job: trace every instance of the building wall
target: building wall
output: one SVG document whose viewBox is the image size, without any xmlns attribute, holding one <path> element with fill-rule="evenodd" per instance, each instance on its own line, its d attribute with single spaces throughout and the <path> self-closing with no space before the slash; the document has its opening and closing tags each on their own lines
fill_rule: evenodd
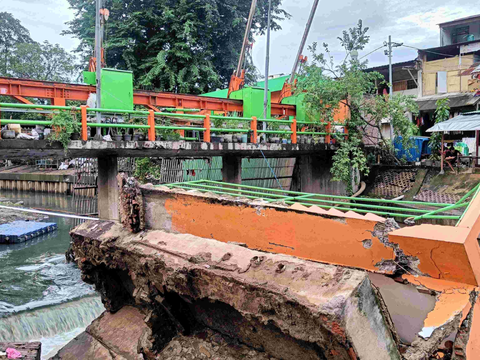
<svg viewBox="0 0 480 360">
<path fill-rule="evenodd" d="M 440 46 L 445 46 L 453 44 L 452 39 L 452 35 L 457 28 L 465 26 L 469 26 L 469 34 L 474 34 L 474 40 L 480 39 L 480 19 L 473 22 L 468 22 L 468 21 L 454 25 L 455 26 L 444 27 L 440 28 Z M 457 41 L 457 43 L 463 42 L 465 41 Z"/>
<path fill-rule="evenodd" d="M 474 57 L 473 53 L 468 55 L 459 56 L 426 62 L 423 63 L 423 96 L 434 95 L 438 93 L 437 80 L 437 73 L 443 71 L 447 72 L 447 93 L 468 92 L 469 81 L 472 77 L 470 75 L 464 76 L 460 76 L 461 71 L 465 70 L 471 67 L 474 62 Z"/>
</svg>

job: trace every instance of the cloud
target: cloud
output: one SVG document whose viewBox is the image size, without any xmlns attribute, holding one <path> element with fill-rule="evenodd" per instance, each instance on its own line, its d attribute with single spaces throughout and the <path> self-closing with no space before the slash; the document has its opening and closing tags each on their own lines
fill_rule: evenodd
<svg viewBox="0 0 480 360">
<path fill-rule="evenodd" d="M 421 48 L 439 46 L 438 23 L 472 15 L 472 9 L 476 8 L 477 2 L 472 0 L 452 0 L 447 3 L 434 0 L 406 0 L 402 1 L 382 0 L 320 0 L 311 30 L 307 40 L 307 46 L 315 41 L 321 44 L 325 42 L 329 44 L 334 56 L 342 60 L 345 52 L 340 48 L 337 38 L 345 30 L 356 25 L 358 20 L 362 19 L 365 26 L 369 27 L 370 43 L 359 55 L 366 54 L 380 46 L 392 35 L 392 40 Z M 68 27 L 64 23 L 74 18 L 74 11 L 70 9 L 67 0 L 1 0 L 3 11 L 11 12 L 30 32 L 33 39 L 40 42 L 47 40 L 53 43 L 58 43 L 67 50 L 73 50 L 78 44 L 79 40 L 59 34 Z M 270 74 L 289 73 L 293 64 L 313 0 L 283 0 L 283 8 L 292 15 L 292 18 L 281 23 L 282 30 L 271 33 Z M 265 36 L 256 37 L 253 52 L 253 59 L 260 72 L 264 72 Z M 394 63 L 414 59 L 417 55 L 415 50 L 403 47 L 394 49 Z M 386 64 L 388 60 L 381 49 L 368 56 L 369 65 L 374 66 Z M 304 55 L 309 55 L 305 48 Z"/>
<path fill-rule="evenodd" d="M 438 23 L 444 22 L 472 15 L 472 10 L 477 3 L 472 0 L 460 1 L 453 0 L 448 3 L 448 7 L 436 0 L 411 0 L 399 1 L 369 0 L 339 0 L 326 2 L 321 0 L 318 7 L 307 41 L 307 46 L 315 41 L 321 44 L 325 42 L 329 44 L 334 57 L 338 60 L 342 60 L 345 55 L 344 51 L 340 47 L 337 37 L 341 35 L 342 31 L 355 26 L 358 20 L 362 19 L 364 27 L 369 27 L 370 42 L 359 55 L 366 54 L 382 45 L 384 41 L 388 41 L 388 35 L 392 35 L 392 41 L 401 42 L 419 48 L 425 48 L 439 46 L 439 36 Z M 283 8 L 292 15 L 291 19 L 285 21 L 281 24 L 283 29 L 272 33 L 271 37 L 270 64 L 270 74 L 289 73 L 293 64 L 313 0 L 302 0 L 288 1 L 284 0 Z M 257 37 L 253 52 L 254 63 L 263 75 L 264 72 L 265 37 Z M 394 62 L 400 62 L 414 59 L 417 55 L 416 50 L 404 47 L 394 49 Z M 370 66 L 375 66 L 387 64 L 388 60 L 381 49 L 367 57 Z M 306 48 L 303 53 L 308 56 Z"/>
<path fill-rule="evenodd" d="M 61 32 L 67 28 L 66 22 L 74 18 L 74 13 L 66 0 L 44 0 L 40 1 L 36 0 L 2 0 L 2 11 L 11 12 L 13 16 L 21 21 L 22 25 L 28 29 L 33 40 L 40 42 L 47 40 L 52 43 L 58 43 L 67 50 L 72 50 L 78 46 L 78 40 L 73 38 L 59 35 Z"/>
</svg>

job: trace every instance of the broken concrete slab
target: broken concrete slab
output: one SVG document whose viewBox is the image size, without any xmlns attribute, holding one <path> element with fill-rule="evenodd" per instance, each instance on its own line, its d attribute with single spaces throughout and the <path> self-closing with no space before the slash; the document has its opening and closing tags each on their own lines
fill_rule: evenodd
<svg viewBox="0 0 480 360">
<path fill-rule="evenodd" d="M 428 314 L 424 321 L 423 327 L 409 347 L 403 355 L 406 360 L 421 360 L 432 354 L 432 350 L 437 349 L 444 349 L 446 341 L 461 339 L 460 329 L 466 326 L 470 328 L 472 324 L 464 324 L 468 316 L 473 317 L 472 307 L 477 301 L 477 291 L 475 287 L 470 285 L 425 277 L 414 276 L 410 275 L 403 275 L 402 278 L 412 284 L 436 294 L 436 300 L 435 307 Z"/>
<path fill-rule="evenodd" d="M 381 272 L 391 273 L 397 269 L 393 261 L 396 257 L 393 247 L 384 245 L 374 233 L 375 227 L 387 220 L 378 217 L 374 220 L 351 218 L 339 211 L 322 212 L 299 205 L 291 207 L 242 201 L 210 194 L 188 192 L 181 190 L 167 190 L 163 187 L 141 186 L 145 211 L 145 223 L 147 229 L 161 230 L 174 233 L 190 234 L 225 242 L 242 242 L 252 249 L 297 256 L 305 259 Z M 375 265 L 388 260 L 392 261 L 393 266 L 383 269 Z M 362 242 L 367 239 L 371 241 L 371 245 L 366 249 Z"/>
<path fill-rule="evenodd" d="M 83 332 L 72 340 L 59 351 L 56 355 L 51 358 L 51 360 L 88 360 L 92 359 L 101 360 L 114 360 L 115 358 L 106 347 L 89 334 L 85 332 Z"/>
<path fill-rule="evenodd" d="M 163 231 L 150 231 L 132 234 L 115 223 L 98 221 L 84 223 L 72 231 L 72 248 L 85 280 L 94 284 L 101 293 L 107 310 L 115 311 L 126 305 L 135 305 L 148 314 L 145 321 L 153 333 L 144 342 L 144 353 L 163 351 L 175 336 L 187 334 L 197 327 L 206 327 L 235 339 L 256 350 L 281 359 L 352 359 L 352 355 L 364 359 L 400 359 L 397 347 L 386 324 L 367 275 L 363 272 L 336 266 L 311 262 L 284 255 L 263 253 L 234 245 L 188 235 L 167 233 Z"/>
<path fill-rule="evenodd" d="M 83 333 L 78 336 L 71 341 L 54 356 L 52 360 L 72 360 L 103 359 L 107 360 L 114 359 L 144 359 L 142 355 L 138 352 L 139 343 L 145 334 L 149 334 L 150 330 L 144 321 L 145 315 L 137 308 L 130 306 L 126 306 L 114 313 L 105 312 L 98 318 L 92 322 Z"/>
</svg>

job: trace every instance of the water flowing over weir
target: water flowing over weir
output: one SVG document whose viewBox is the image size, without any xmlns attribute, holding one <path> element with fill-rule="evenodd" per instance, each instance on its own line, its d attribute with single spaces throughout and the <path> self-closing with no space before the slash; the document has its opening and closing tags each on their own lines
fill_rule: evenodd
<svg viewBox="0 0 480 360">
<path fill-rule="evenodd" d="M 58 349 L 80 333 L 97 317 L 105 310 L 92 286 L 82 282 L 80 271 L 74 263 L 67 263 L 65 255 L 70 242 L 69 231 L 75 224 L 73 219 L 56 216 L 49 216 L 42 220 L 57 223 L 58 230 L 18 244 L 0 245 L 0 341 L 42 341 L 42 359 L 47 359 L 55 354 Z M 14 192 L 1 192 L 0 197 L 12 202 L 23 201 L 25 207 L 42 209 L 57 212 L 67 211 L 71 212 L 75 210 L 72 197 L 48 194 L 37 194 Z"/>
<path fill-rule="evenodd" d="M 63 344 L 66 341 L 62 339 L 54 339 L 60 334 L 67 334 L 78 329 L 78 333 L 87 326 L 104 311 L 104 306 L 98 296 L 84 298 L 63 304 L 19 312 L 0 319 L 0 342 L 13 341 L 42 341 L 43 345 L 42 353 L 46 354 L 52 350 L 55 346 Z"/>
</svg>

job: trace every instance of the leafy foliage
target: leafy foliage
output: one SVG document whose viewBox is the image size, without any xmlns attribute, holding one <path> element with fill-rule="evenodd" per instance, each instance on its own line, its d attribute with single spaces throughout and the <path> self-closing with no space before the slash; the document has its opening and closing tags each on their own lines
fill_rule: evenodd
<svg viewBox="0 0 480 360">
<path fill-rule="evenodd" d="M 140 182 L 144 183 L 147 179 L 151 177 L 156 178 L 160 177 L 161 171 L 160 166 L 152 162 L 151 158 L 136 158 L 135 161 L 135 170 L 134 177 L 138 179 Z"/>
<path fill-rule="evenodd" d="M 62 111 L 55 114 L 52 118 L 52 131 L 49 136 L 49 142 L 59 141 L 63 146 L 66 151 L 72 134 L 80 132 L 80 127 L 76 118 L 76 115 L 68 111 Z"/>
<path fill-rule="evenodd" d="M 200 93 L 226 86 L 238 60 L 251 0 L 106 0 L 104 6 L 110 10 L 110 16 L 105 28 L 105 42 L 106 62 L 111 67 L 133 70 L 137 85 L 156 88 L 163 91 L 190 93 Z M 68 0 L 71 6 L 76 12 L 75 19 L 68 23 L 70 28 L 66 33 L 79 38 L 81 42 L 77 50 L 86 62 L 93 52 L 95 16 L 95 1 Z M 267 0 L 259 0 L 251 32 L 251 41 L 254 34 L 262 34 L 266 27 Z M 273 0 L 272 5 L 273 12 L 272 30 L 280 29 L 279 21 L 290 15 L 280 8 L 281 0 Z M 254 74 L 252 60 L 247 56 L 248 74 Z"/>
<path fill-rule="evenodd" d="M 363 139 L 368 136 L 365 130 L 369 127 L 377 128 L 378 137 L 376 141 L 379 145 L 389 149 L 390 153 L 394 158 L 393 147 L 390 140 L 383 137 L 381 130 L 382 120 L 389 119 L 397 136 L 401 135 L 405 148 L 411 147 L 410 137 L 418 131 L 416 127 L 406 116 L 406 112 L 418 113 L 418 108 L 412 97 L 397 95 L 390 97 L 378 94 L 378 84 L 384 84 L 384 78 L 377 72 L 365 72 L 367 62 L 362 62 L 349 56 L 352 52 L 364 49 L 369 39 L 367 33 L 369 28 L 364 28 L 361 19 L 356 27 L 343 32 L 343 36 L 339 39 L 345 51 L 345 59 L 336 66 L 327 44 L 323 44 L 324 53 L 318 53 L 316 43 L 309 47 L 312 54 L 313 62 L 305 66 L 299 77 L 297 89 L 297 94 L 303 94 L 309 120 L 318 122 L 317 127 L 321 127 L 320 122 L 333 122 L 335 114 L 342 103 L 349 108 L 350 118 L 348 125 L 349 134 L 348 139 L 338 136 L 340 146 L 333 159 L 334 163 L 331 170 L 334 180 L 343 181 L 351 192 L 352 170 L 367 174 L 369 170 L 365 155 L 362 149 Z"/>
<path fill-rule="evenodd" d="M 440 99 L 436 101 L 435 120 L 435 124 L 442 122 L 449 119 L 450 113 L 449 99 Z M 432 150 L 432 154 L 431 159 L 434 160 L 438 160 L 440 157 L 441 144 L 441 140 L 442 136 L 440 132 L 434 132 L 430 138 L 430 142 L 429 143 Z"/>
<path fill-rule="evenodd" d="M 20 21 L 14 18 L 10 13 L 0 12 L 0 75 L 4 76 L 26 78 L 39 80 L 60 81 L 73 81 L 77 72 L 76 59 L 74 55 L 67 52 L 57 44 L 53 45 L 47 41 L 41 44 L 31 40 L 29 31 L 21 25 Z"/>
<path fill-rule="evenodd" d="M 46 41 L 42 44 L 38 43 L 20 43 L 16 45 L 12 53 L 13 55 L 10 64 L 10 68 L 9 75 L 16 77 L 43 80 L 64 82 L 68 82 L 73 80 L 77 71 L 75 64 L 75 56 L 67 52 L 57 44 L 54 45 Z"/>
<path fill-rule="evenodd" d="M 9 76 L 10 63 L 13 58 L 12 53 L 17 44 L 28 43 L 33 43 L 33 41 L 30 37 L 29 31 L 21 25 L 20 21 L 14 18 L 11 13 L 4 12 L 0 12 L 0 74 L 3 76 Z"/>
</svg>

